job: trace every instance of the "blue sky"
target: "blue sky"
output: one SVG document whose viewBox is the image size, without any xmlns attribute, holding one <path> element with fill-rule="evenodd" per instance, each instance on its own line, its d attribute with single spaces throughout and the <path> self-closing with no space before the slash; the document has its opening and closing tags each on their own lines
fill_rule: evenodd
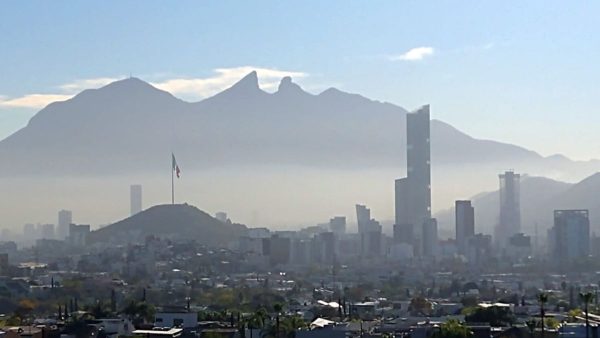
<svg viewBox="0 0 600 338">
<path fill-rule="evenodd" d="M 132 74 L 186 99 L 197 100 L 226 86 L 251 67 L 262 68 L 262 86 L 271 90 L 280 76 L 291 74 L 309 91 L 318 92 L 330 86 L 400 105 L 410 110 L 426 103 L 431 103 L 433 117 L 446 121 L 475 137 L 515 143 L 547 155 L 559 152 L 576 159 L 600 158 L 600 114 L 600 64 L 600 2 L 532 1 L 431 1 L 355 1 L 213 1 L 104 1 L 100 2 L 7 1 L 0 3 L 0 139 L 25 125 L 30 117 L 48 100 L 66 98 L 84 88 L 99 86 L 111 80 Z"/>
</svg>

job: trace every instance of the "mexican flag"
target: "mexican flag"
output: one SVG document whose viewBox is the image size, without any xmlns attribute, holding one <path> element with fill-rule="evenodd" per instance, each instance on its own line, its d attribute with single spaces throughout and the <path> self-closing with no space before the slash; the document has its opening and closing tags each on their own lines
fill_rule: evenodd
<svg viewBox="0 0 600 338">
<path fill-rule="evenodd" d="M 178 179 L 180 177 L 180 173 L 181 173 L 180 169 L 177 164 L 174 154 L 172 154 L 172 169 L 175 173 Z"/>
</svg>

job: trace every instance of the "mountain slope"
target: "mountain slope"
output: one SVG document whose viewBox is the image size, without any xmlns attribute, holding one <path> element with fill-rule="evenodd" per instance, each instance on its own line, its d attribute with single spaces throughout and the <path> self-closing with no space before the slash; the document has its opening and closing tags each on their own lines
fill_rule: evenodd
<svg viewBox="0 0 600 338">
<path fill-rule="evenodd" d="M 246 229 L 244 225 L 222 223 L 204 212 L 193 206 L 185 204 L 178 204 L 174 205 L 157 205 L 130 217 L 92 232 L 88 238 L 92 243 L 103 242 L 117 243 L 138 242 L 142 241 L 148 236 L 152 235 L 160 237 L 195 240 L 208 246 L 224 245 L 238 238 Z"/>
<path fill-rule="evenodd" d="M 208 99 L 194 103 L 185 102 L 138 79 L 132 78 L 118 81 L 96 90 L 86 90 L 70 100 L 51 104 L 34 116 L 27 126 L 0 142 L 0 175 L 12 177 L 16 175 L 92 175 L 163 170 L 165 158 L 172 150 L 185 159 L 188 169 L 227 165 L 284 164 L 334 168 L 366 168 L 376 166 L 403 168 L 405 159 L 405 109 L 391 104 L 370 100 L 359 95 L 345 93 L 332 88 L 316 95 L 305 92 L 289 78 L 283 79 L 277 92 L 270 94 L 259 89 L 256 73 L 252 72 L 230 88 Z M 536 153 L 514 145 L 472 138 L 442 121 L 432 120 L 432 161 L 434 165 L 492 164 L 494 168 L 514 167 L 537 175 L 549 170 L 553 173 L 583 176 L 595 171 L 599 162 L 575 162 L 563 157 L 545 158 Z"/>
<path fill-rule="evenodd" d="M 553 225 L 553 211 L 557 209 L 589 209 L 592 230 L 600 230 L 600 201 L 597 197 L 600 190 L 600 173 L 596 173 L 575 184 L 566 183 L 540 177 L 526 177 L 521 180 L 521 203 L 522 229 L 525 233 L 534 234 L 537 223 L 539 236 L 545 237 L 545 231 Z M 472 202 L 475 209 L 476 232 L 493 233 L 493 228 L 498 223 L 499 205 L 499 191 L 494 191 L 480 194 L 472 198 Z M 454 208 L 438 212 L 436 216 L 441 225 L 452 233 L 455 225 L 454 216 Z"/>
</svg>

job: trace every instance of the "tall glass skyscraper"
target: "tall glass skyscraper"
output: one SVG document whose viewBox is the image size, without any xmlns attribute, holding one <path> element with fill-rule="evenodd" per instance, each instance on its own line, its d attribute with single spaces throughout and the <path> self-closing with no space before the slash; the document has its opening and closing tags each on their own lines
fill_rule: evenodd
<svg viewBox="0 0 600 338">
<path fill-rule="evenodd" d="M 430 110 L 429 105 L 425 105 L 416 111 L 407 115 L 406 133 L 407 137 L 407 177 L 396 180 L 395 185 L 395 230 L 399 232 L 393 237 L 398 241 L 409 243 L 414 243 L 415 238 L 406 238 L 418 234 L 424 237 L 422 229 L 425 224 L 430 224 L 431 214 L 431 175 L 430 152 Z M 427 238 L 427 243 L 433 245 L 437 242 L 437 238 Z M 432 231 L 427 231 L 427 237 L 432 237 Z M 428 248 L 425 252 L 435 252 Z"/>
<path fill-rule="evenodd" d="M 499 190 L 500 196 L 499 223 L 495 230 L 496 243 L 502 248 L 506 246 L 508 239 L 514 235 L 520 233 L 521 229 L 520 200 L 520 175 L 516 174 L 512 171 L 507 171 L 504 173 L 499 175 L 499 181 L 500 185 Z"/>
</svg>

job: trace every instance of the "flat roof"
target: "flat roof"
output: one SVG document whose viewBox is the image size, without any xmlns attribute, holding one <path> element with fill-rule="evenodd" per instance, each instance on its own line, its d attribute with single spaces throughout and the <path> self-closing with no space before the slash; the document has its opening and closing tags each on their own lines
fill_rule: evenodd
<svg viewBox="0 0 600 338">
<path fill-rule="evenodd" d="M 149 330 L 135 330 L 134 329 L 133 334 L 156 335 L 169 335 L 171 336 L 182 332 L 184 330 L 180 328 L 172 328 L 168 330 L 153 330 L 155 329 Z"/>
</svg>

